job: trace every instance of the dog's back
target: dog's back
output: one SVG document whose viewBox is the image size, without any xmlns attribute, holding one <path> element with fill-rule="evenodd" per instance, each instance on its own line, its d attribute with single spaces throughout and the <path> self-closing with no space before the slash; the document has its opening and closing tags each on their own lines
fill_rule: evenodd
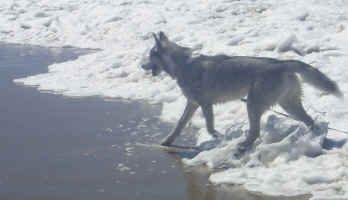
<svg viewBox="0 0 348 200">
<path fill-rule="evenodd" d="M 178 83 L 186 96 L 196 101 L 216 103 L 239 99 L 247 95 L 251 84 L 254 80 L 271 76 L 280 76 L 286 69 L 281 65 L 282 61 L 270 58 L 248 57 L 238 56 L 232 57 L 224 55 L 219 55 L 215 56 L 200 56 L 190 61 L 181 71 L 182 75 L 179 76 Z"/>
<path fill-rule="evenodd" d="M 200 101 L 202 100 L 214 103 L 232 100 L 239 99 L 247 95 L 249 89 L 252 82 L 267 79 L 275 85 L 278 85 L 285 81 L 284 78 L 284 73 L 297 73 L 312 84 L 313 86 L 332 94 L 341 94 L 336 84 L 319 71 L 309 65 L 306 64 L 299 61 L 279 60 L 271 58 L 258 57 L 236 56 L 232 57 L 224 55 L 218 55 L 216 56 L 200 56 L 193 59 L 184 66 L 178 79 L 178 83 L 187 97 Z"/>
</svg>

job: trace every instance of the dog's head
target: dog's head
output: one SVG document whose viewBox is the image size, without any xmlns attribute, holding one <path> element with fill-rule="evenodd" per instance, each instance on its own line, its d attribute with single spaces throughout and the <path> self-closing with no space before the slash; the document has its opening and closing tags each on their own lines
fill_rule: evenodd
<svg viewBox="0 0 348 200">
<path fill-rule="evenodd" d="M 186 47 L 182 47 L 171 41 L 168 38 L 163 32 L 160 32 L 156 35 L 154 32 L 153 35 L 155 41 L 155 45 L 151 49 L 148 56 L 146 56 L 145 62 L 143 59 L 143 64 L 140 66 L 145 70 L 152 70 L 152 75 L 155 76 L 161 73 L 162 69 L 163 70 L 168 73 L 172 78 L 176 78 L 176 67 L 181 64 L 179 63 L 185 59 L 191 55 L 191 51 Z"/>
</svg>

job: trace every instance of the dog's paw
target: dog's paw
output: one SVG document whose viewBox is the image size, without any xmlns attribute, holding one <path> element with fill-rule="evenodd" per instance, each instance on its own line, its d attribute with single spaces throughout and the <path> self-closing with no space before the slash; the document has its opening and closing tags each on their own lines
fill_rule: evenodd
<svg viewBox="0 0 348 200">
<path fill-rule="evenodd" d="M 322 122 L 320 123 L 313 123 L 313 124 L 310 128 L 310 129 L 315 136 L 319 136 L 327 133 L 328 127 L 328 123 L 326 122 Z"/>
<path fill-rule="evenodd" d="M 160 145 L 165 146 L 171 146 L 171 145 L 174 141 L 171 137 L 168 137 L 164 138 L 164 139 L 160 141 Z"/>
<path fill-rule="evenodd" d="M 236 158 L 240 158 L 244 155 L 247 150 L 247 148 L 246 147 L 242 145 L 238 145 L 237 150 L 234 154 L 234 155 Z"/>
<path fill-rule="evenodd" d="M 234 154 L 235 157 L 239 159 L 240 158 L 248 151 L 251 149 L 252 143 L 251 143 L 247 141 L 243 141 L 245 142 L 238 143 L 237 146 L 236 150 L 237 150 Z"/>
<path fill-rule="evenodd" d="M 222 136 L 224 135 L 219 132 L 215 130 L 214 131 L 209 133 L 212 137 L 216 139 L 219 138 L 224 137 Z"/>
</svg>

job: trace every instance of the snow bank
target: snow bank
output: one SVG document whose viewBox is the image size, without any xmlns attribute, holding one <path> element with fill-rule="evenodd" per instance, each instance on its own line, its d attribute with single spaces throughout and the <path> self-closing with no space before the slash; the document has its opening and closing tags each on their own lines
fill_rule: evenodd
<svg viewBox="0 0 348 200">
<path fill-rule="evenodd" d="M 66 0 L 54 1 L 9 0 L 0 2 L 0 41 L 36 44 L 47 46 L 61 46 L 70 45 L 79 47 L 100 48 L 104 50 L 94 54 L 83 56 L 76 60 L 49 66 L 49 73 L 42 74 L 15 80 L 16 83 L 34 86 L 41 90 L 47 90 L 71 96 L 86 96 L 95 95 L 133 99 L 143 99 L 152 103 L 163 103 L 162 119 L 174 123 L 182 111 L 185 101 L 175 82 L 167 76 L 152 77 L 144 72 L 138 67 L 145 53 L 153 44 L 150 32 L 165 31 L 170 38 L 183 45 L 194 48 L 197 53 L 212 54 L 223 53 L 231 55 L 266 56 L 283 59 L 298 59 L 313 65 L 336 80 L 344 93 L 348 90 L 348 74 L 345 70 L 348 64 L 348 4 L 343 0 L 322 1 L 318 0 L 299 1 L 255 0 L 235 1 L 231 0 L 183 1 L 140 0 L 136 1 L 124 0 L 113 1 L 107 0 Z M 239 160 L 233 157 L 235 144 L 243 138 L 248 128 L 245 107 L 242 102 L 232 102 L 215 107 L 217 129 L 225 135 L 225 139 L 214 148 L 203 152 L 192 159 L 184 161 L 190 165 L 205 164 L 211 167 L 221 167 L 229 169 L 212 175 L 209 179 L 216 184 L 225 183 L 243 184 L 248 189 L 270 194 L 292 195 L 306 193 L 313 193 L 313 199 L 348 199 L 347 179 L 348 163 L 348 148 L 345 142 L 348 136 L 327 129 L 324 122 L 329 122 L 332 127 L 345 129 L 348 112 L 348 100 L 338 101 L 333 97 L 321 95 L 318 91 L 304 85 L 304 100 L 306 109 L 313 117 L 321 117 L 318 121 L 320 130 L 313 132 L 308 130 L 300 123 L 268 114 L 263 119 L 262 137 L 258 140 L 252 152 Z M 202 113 L 198 112 L 192 122 L 201 130 L 197 135 L 197 143 L 204 145 L 210 142 L 204 127 Z"/>
</svg>

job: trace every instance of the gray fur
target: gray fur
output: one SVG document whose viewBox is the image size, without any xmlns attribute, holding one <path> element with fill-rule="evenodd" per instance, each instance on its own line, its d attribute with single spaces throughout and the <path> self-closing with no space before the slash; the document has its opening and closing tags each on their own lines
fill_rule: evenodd
<svg viewBox="0 0 348 200">
<path fill-rule="evenodd" d="M 193 58 L 191 49 L 179 45 L 169 40 L 163 32 L 159 32 L 157 36 L 154 34 L 156 42 L 150 53 L 148 62 L 141 67 L 146 70 L 152 70 L 152 75 L 157 75 L 163 70 L 176 80 L 187 100 L 187 102 L 184 112 L 172 133 L 165 138 L 162 142 L 163 145 L 171 145 L 177 136 L 179 136 L 185 126 L 192 117 L 198 107 L 201 107 L 206 121 L 207 132 L 216 138 L 220 134 L 215 130 L 214 123 L 213 104 L 240 99 L 247 96 L 247 107 L 249 122 L 249 132 L 247 138 L 240 146 L 241 151 L 248 149 L 259 136 L 260 128 L 260 120 L 263 113 L 269 108 L 277 103 L 292 116 L 303 122 L 312 129 L 315 121 L 307 114 L 302 105 L 301 99 L 302 93 L 301 84 L 296 74 L 299 74 L 307 82 L 317 88 L 327 93 L 343 98 L 343 94 L 340 91 L 336 83 L 318 70 L 311 66 L 300 61 L 294 60 L 281 60 L 270 58 L 261 57 L 233 56 L 221 55 L 209 56 L 201 55 Z"/>
</svg>

